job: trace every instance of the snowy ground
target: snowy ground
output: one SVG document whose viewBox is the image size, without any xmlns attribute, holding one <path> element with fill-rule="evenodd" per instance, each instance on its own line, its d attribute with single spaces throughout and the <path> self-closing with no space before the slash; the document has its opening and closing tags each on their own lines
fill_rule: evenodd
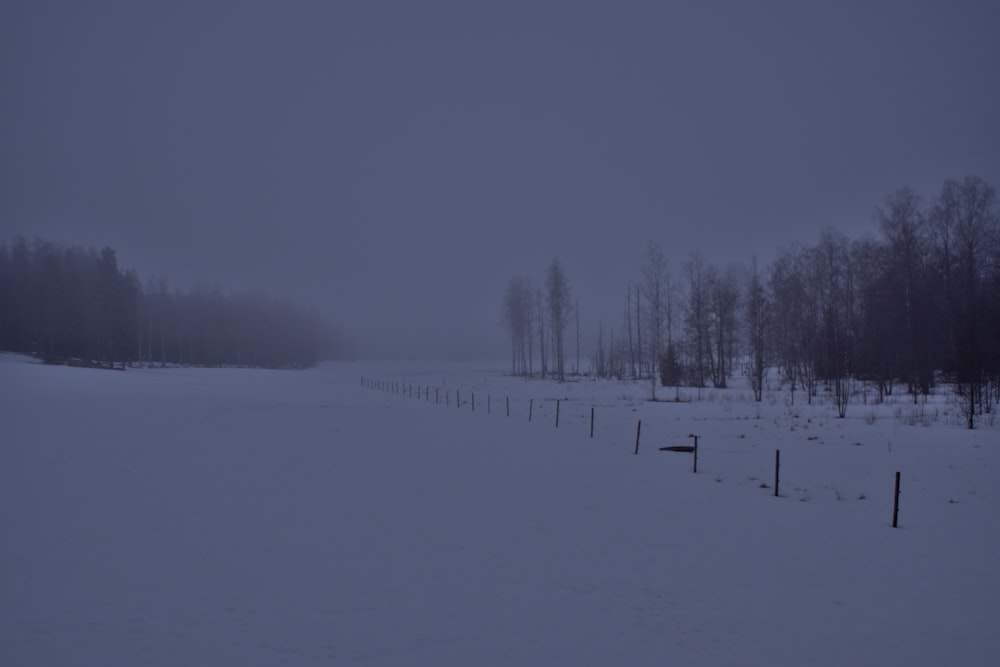
<svg viewBox="0 0 1000 667">
<path fill-rule="evenodd" d="M 1000 429 L 991 425 L 969 432 L 946 397 L 917 409 L 903 396 L 876 408 L 853 403 L 843 421 L 826 405 L 789 405 L 787 392 L 770 391 L 758 405 L 747 390 L 705 391 L 701 402 L 649 403 L 647 385 L 583 381 L 560 384 L 503 377 L 503 365 L 329 364 L 310 371 L 155 369 L 120 372 L 43 366 L 13 355 L 0 355 L 0 665 L 886 665 L 1000 665 L 1000 534 Z M 361 376 L 431 388 L 428 400 L 361 386 Z M 699 474 L 691 474 L 691 454 L 657 452 L 658 446 L 691 444 L 690 433 L 699 434 Z M 900 529 L 891 528 L 893 480 L 902 471 Z M 781 497 L 773 497 L 774 450 L 781 449 Z M 640 451 L 634 456 L 636 423 L 642 419 Z M 590 408 L 595 410 L 595 435 L 589 438 Z"/>
</svg>

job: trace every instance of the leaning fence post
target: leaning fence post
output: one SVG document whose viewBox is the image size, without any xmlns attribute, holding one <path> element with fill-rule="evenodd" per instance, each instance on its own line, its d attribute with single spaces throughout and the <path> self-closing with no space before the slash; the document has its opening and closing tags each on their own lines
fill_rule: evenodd
<svg viewBox="0 0 1000 667">
<path fill-rule="evenodd" d="M 636 455 L 638 454 L 640 438 L 641 426 L 641 420 L 639 420 L 637 426 L 635 446 L 634 453 Z"/>
<path fill-rule="evenodd" d="M 533 408 L 533 398 L 529 400 L 529 414 L 528 419 L 529 423 L 532 420 Z"/>
<path fill-rule="evenodd" d="M 893 513 L 893 518 L 892 527 L 898 527 L 899 495 L 900 495 L 900 473 L 898 470 L 895 474 L 894 502 Z"/>
</svg>

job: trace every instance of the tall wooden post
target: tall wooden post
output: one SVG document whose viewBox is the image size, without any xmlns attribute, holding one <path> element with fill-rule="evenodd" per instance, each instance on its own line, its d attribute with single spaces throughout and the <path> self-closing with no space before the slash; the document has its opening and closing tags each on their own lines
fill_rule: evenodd
<svg viewBox="0 0 1000 667">
<path fill-rule="evenodd" d="M 776 450 L 775 455 L 775 466 L 774 489 L 774 496 L 777 497 L 779 496 L 779 483 L 780 461 L 780 450 Z"/>
<path fill-rule="evenodd" d="M 634 453 L 636 455 L 638 454 L 640 438 L 641 426 L 641 420 L 639 420 L 637 426 L 635 446 Z"/>
<path fill-rule="evenodd" d="M 900 494 L 900 473 L 898 470 L 895 474 L 894 505 L 893 510 L 893 520 L 892 525 L 894 528 L 898 527 L 899 496 Z"/>
</svg>

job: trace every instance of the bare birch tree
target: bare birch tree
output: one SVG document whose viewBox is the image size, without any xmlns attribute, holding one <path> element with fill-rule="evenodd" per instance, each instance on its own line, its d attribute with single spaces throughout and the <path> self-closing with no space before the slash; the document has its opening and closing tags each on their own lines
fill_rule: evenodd
<svg viewBox="0 0 1000 667">
<path fill-rule="evenodd" d="M 569 284 L 562 266 L 558 259 L 554 259 L 547 270 L 546 279 L 546 301 L 550 322 L 555 368 L 555 372 L 559 380 L 565 380 L 565 365 L 564 342 L 569 316 L 572 310 Z"/>
<path fill-rule="evenodd" d="M 646 326 L 651 394 L 651 399 L 656 401 L 656 389 L 659 379 L 659 372 L 667 326 L 667 307 L 669 287 L 669 276 L 667 268 L 667 261 L 660 247 L 652 241 L 647 243 L 646 261 L 642 268 L 643 279 L 642 292 L 647 304 Z"/>
</svg>

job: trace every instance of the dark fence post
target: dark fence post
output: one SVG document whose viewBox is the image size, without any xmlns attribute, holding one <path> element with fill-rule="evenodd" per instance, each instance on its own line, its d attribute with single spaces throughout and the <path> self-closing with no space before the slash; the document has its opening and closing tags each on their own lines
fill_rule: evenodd
<svg viewBox="0 0 1000 667">
<path fill-rule="evenodd" d="M 690 435 L 694 439 L 693 454 L 693 473 L 697 473 L 698 453 L 698 445 L 699 435 Z"/>
<path fill-rule="evenodd" d="M 491 414 L 491 394 L 488 393 L 488 399 L 487 403 L 488 411 L 487 409 L 488 415 Z"/>
<path fill-rule="evenodd" d="M 640 438 L 641 426 L 641 420 L 639 420 L 637 426 L 635 446 L 634 453 L 636 455 L 638 454 Z"/>
<path fill-rule="evenodd" d="M 529 414 L 528 419 L 529 423 L 532 419 L 533 409 L 533 399 L 529 399 Z"/>
<path fill-rule="evenodd" d="M 899 496 L 900 494 L 900 473 L 898 470 L 895 474 L 894 505 L 893 510 L 893 521 L 892 525 L 894 528 L 898 527 Z"/>
<path fill-rule="evenodd" d="M 510 417 L 509 399 L 509 395 L 507 396 L 506 397 L 506 417 Z"/>
<path fill-rule="evenodd" d="M 561 400 L 557 398 L 557 408 L 555 422 L 555 427 L 558 428 L 559 424 L 560 408 Z"/>
<path fill-rule="evenodd" d="M 594 428 L 594 414 L 595 410 L 593 406 L 591 410 L 590 423 L 590 438 L 593 438 Z"/>
<path fill-rule="evenodd" d="M 774 490 L 774 496 L 777 497 L 779 496 L 779 482 L 780 460 L 780 450 L 776 450 L 775 455 L 775 467 Z"/>
<path fill-rule="evenodd" d="M 475 413 L 475 395 L 473 391 L 471 394 L 471 411 Z"/>
</svg>

